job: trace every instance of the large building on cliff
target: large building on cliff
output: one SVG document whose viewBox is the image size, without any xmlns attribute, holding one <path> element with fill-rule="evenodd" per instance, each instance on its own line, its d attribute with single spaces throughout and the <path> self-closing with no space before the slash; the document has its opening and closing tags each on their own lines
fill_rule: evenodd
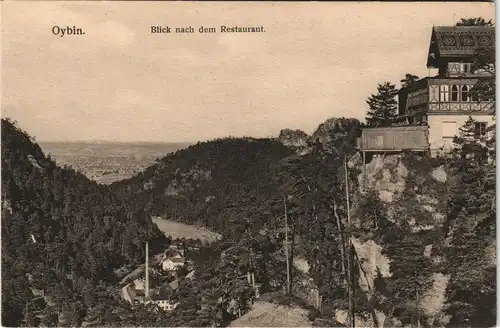
<svg viewBox="0 0 500 328">
<path fill-rule="evenodd" d="M 459 129 L 470 116 L 477 121 L 475 131 L 480 136 L 486 135 L 486 130 L 493 122 L 494 103 L 492 99 L 480 99 L 471 96 L 470 91 L 482 75 L 491 73 L 472 71 L 472 64 L 479 49 L 495 48 L 495 28 L 487 26 L 434 26 L 432 30 L 427 61 L 428 69 L 438 69 L 438 75 L 421 79 L 399 91 L 399 116 L 406 126 L 419 126 L 419 128 L 404 127 L 368 128 L 363 130 L 363 134 L 358 142 L 358 146 L 363 152 L 400 151 L 407 149 L 421 151 L 424 145 L 433 156 L 442 151 L 451 150 L 453 137 L 459 134 Z"/>
</svg>

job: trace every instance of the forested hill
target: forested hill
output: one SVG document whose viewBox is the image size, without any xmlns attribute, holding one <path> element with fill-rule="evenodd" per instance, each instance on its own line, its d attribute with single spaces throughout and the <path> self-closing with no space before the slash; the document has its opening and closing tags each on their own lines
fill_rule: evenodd
<svg viewBox="0 0 500 328">
<path fill-rule="evenodd" d="M 258 204 L 270 197 L 274 191 L 272 187 L 273 167 L 280 159 L 294 154 L 293 150 L 282 145 L 279 141 L 270 139 L 226 138 L 197 144 L 168 155 L 146 170 L 133 178 L 115 183 L 111 186 L 124 200 L 132 201 L 140 208 L 145 208 L 154 215 L 190 224 L 197 223 L 214 229 L 222 234 L 230 224 L 225 215 L 230 208 L 243 205 Z"/>
<path fill-rule="evenodd" d="M 284 229 L 284 202 L 288 212 L 290 264 L 299 256 L 310 265 L 306 277 L 292 268 L 290 273 L 294 295 L 300 295 L 300 285 L 310 277 L 322 300 L 320 317 L 326 319 L 336 318 L 340 320 L 347 309 L 348 294 L 345 282 L 346 252 L 344 248 L 347 217 L 345 186 L 344 155 L 348 158 L 352 226 L 350 231 L 354 237 L 354 274 L 357 280 L 355 300 L 358 324 L 366 326 L 406 326 L 419 323 L 425 326 L 492 326 L 496 318 L 495 304 L 495 161 L 485 161 L 485 153 L 491 152 L 490 159 L 495 158 L 494 136 L 489 140 L 476 140 L 472 121 L 462 128 L 459 136 L 454 140 L 455 151 L 439 159 L 409 153 L 383 156 L 369 160 L 365 178 L 361 173 L 361 159 L 354 149 L 355 138 L 359 133 L 359 121 L 333 119 L 323 123 L 311 137 L 300 131 L 285 130 L 278 139 L 224 139 L 199 144 L 167 156 L 138 176 L 111 186 L 123 200 L 169 219 L 208 226 L 223 234 L 221 249 L 230 260 L 211 263 L 213 267 L 198 270 L 217 277 L 222 272 L 230 272 L 229 276 L 236 276 L 253 271 L 263 293 L 283 290 L 285 282 Z M 249 286 L 230 283 L 223 284 L 233 292 L 225 294 L 218 290 L 219 280 L 197 278 L 212 285 L 208 299 L 239 300 L 235 310 L 205 305 L 203 300 L 193 299 L 189 309 L 174 312 L 166 319 L 177 325 L 194 326 L 190 312 L 198 306 L 206 309 L 205 318 L 225 316 L 236 319 L 238 311 L 248 312 L 246 301 L 251 295 Z M 188 294 L 195 294 L 199 287 L 185 287 Z M 207 319 L 202 324 L 210 325 L 215 323 Z"/>
<path fill-rule="evenodd" d="M 108 186 L 101 186 L 70 169 L 58 167 L 29 136 L 7 120 L 2 120 L 2 326 L 38 325 L 39 321 L 48 326 L 223 326 L 251 310 L 255 289 L 244 277 L 253 272 L 261 295 L 284 291 L 289 275 L 291 295 L 315 304 L 320 296 L 321 311 L 310 310 L 310 321 L 316 318 L 344 322 L 349 300 L 346 282 L 347 252 L 347 232 L 353 237 L 352 257 L 357 325 L 399 327 L 421 324 L 426 327 L 459 326 L 493 326 L 495 319 L 495 240 L 496 218 L 495 169 L 495 136 L 486 141 L 476 139 L 472 118 L 461 129 L 452 152 L 439 159 L 409 153 L 376 157 L 367 161 L 365 174 L 361 174 L 361 157 L 353 147 L 361 123 L 352 119 L 331 119 L 320 125 L 312 137 L 300 131 L 284 130 L 277 139 L 229 138 L 200 143 L 166 156 L 137 176 Z M 153 249 L 168 241 L 151 222 L 150 215 L 209 227 L 222 234 L 222 240 L 214 245 L 212 258 L 194 263 L 194 279 L 184 279 L 171 297 L 180 304 L 175 311 L 157 314 L 120 302 L 114 269 L 143 262 L 143 242 L 149 240 Z M 285 203 L 287 214 L 288 232 L 287 253 L 285 249 Z M 306 262 L 306 266 L 291 266 L 287 276 L 286 263 Z M 350 213 L 347 208 L 346 181 L 349 185 Z M 42 300 L 33 293 L 46 290 Z M 316 290 L 313 302 L 309 290 Z"/>
<path fill-rule="evenodd" d="M 335 152 L 340 159 L 345 152 L 353 152 L 355 143 L 355 139 L 359 134 L 360 122 L 354 119 L 332 118 L 321 124 L 313 135 L 309 136 L 301 131 L 283 130 L 279 138 L 265 139 L 243 138 L 227 138 L 198 143 L 182 150 L 169 154 L 133 178 L 114 183 L 111 187 L 124 200 L 164 218 L 191 224 L 198 224 L 209 227 L 220 233 L 229 232 L 234 224 L 233 218 L 243 223 L 246 209 L 265 208 L 270 200 L 280 196 L 284 181 L 280 176 L 291 167 L 289 162 L 306 163 L 295 153 L 308 154 L 305 158 L 314 157 L 318 158 L 318 153 L 310 154 L 314 148 L 321 147 L 327 152 Z M 263 222 L 256 222 L 254 217 L 252 223 L 262 227 Z M 332 165 L 329 170 L 336 173 L 336 168 Z M 263 215 L 260 220 L 269 221 Z"/>
<path fill-rule="evenodd" d="M 253 272 L 261 294 L 283 291 L 286 284 L 287 270 L 284 244 L 285 236 L 284 206 L 286 201 L 289 235 L 289 249 L 290 263 L 300 256 L 310 264 L 309 276 L 290 265 L 291 289 L 306 300 L 310 297 L 308 284 L 318 285 L 321 296 L 328 301 L 327 308 L 346 308 L 346 288 L 342 283 L 342 254 L 339 249 L 346 212 L 344 155 L 351 156 L 355 151 L 354 145 L 360 124 L 356 119 L 329 119 L 311 137 L 300 131 L 285 130 L 276 139 L 227 138 L 197 144 L 164 157 L 143 173 L 131 179 L 110 185 L 123 200 L 168 219 L 210 227 L 223 235 L 221 242 L 215 245 L 220 257 L 200 266 L 195 266 L 195 281 L 180 287 L 176 294 L 189 302 L 181 302 L 182 306 L 166 316 L 165 321 L 170 326 L 223 326 L 250 310 L 254 291 L 247 281 L 233 278 Z M 354 188 L 357 184 L 358 169 L 350 169 L 348 179 Z"/>
<path fill-rule="evenodd" d="M 132 210 L 127 204 L 120 201 L 107 187 L 99 185 L 71 169 L 58 167 L 54 161 L 44 155 L 41 149 L 28 135 L 9 120 L 2 119 L 1 125 L 2 177 L 2 326 L 38 325 L 41 321 L 47 325 L 62 325 L 73 326 L 100 315 L 97 304 L 112 304 L 112 299 L 102 300 L 103 294 L 99 294 L 99 288 L 116 280 L 113 270 L 127 264 L 135 264 L 143 261 L 144 255 L 143 244 L 148 239 L 155 248 L 167 241 L 144 211 Z M 33 294 L 35 286 L 39 290 L 45 290 L 45 297 L 42 301 Z M 28 316 L 24 310 L 29 306 Z"/>
</svg>

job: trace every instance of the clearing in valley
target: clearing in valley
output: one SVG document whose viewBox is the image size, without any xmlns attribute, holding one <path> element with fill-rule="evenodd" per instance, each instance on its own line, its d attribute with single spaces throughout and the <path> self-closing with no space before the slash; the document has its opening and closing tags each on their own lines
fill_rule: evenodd
<svg viewBox="0 0 500 328">
<path fill-rule="evenodd" d="M 217 233 L 211 231 L 203 227 L 196 227 L 196 226 L 163 219 L 159 217 L 152 217 L 152 221 L 156 224 L 160 230 L 173 239 L 198 239 L 204 244 L 209 244 L 221 239 L 221 235 Z"/>
</svg>

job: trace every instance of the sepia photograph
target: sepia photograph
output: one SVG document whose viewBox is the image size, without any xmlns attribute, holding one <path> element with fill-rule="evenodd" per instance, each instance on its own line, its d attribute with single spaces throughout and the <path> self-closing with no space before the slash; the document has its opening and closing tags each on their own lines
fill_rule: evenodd
<svg viewBox="0 0 500 328">
<path fill-rule="evenodd" d="M 495 6 L 488 2 L 312 2 L 2 1 L 1 6 L 1 327 L 257 327 L 484 328 L 497 326 L 496 201 L 496 127 Z"/>
</svg>

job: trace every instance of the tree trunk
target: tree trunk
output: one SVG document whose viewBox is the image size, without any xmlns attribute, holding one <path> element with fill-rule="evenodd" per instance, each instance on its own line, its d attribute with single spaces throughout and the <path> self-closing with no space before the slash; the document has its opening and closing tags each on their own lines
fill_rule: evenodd
<svg viewBox="0 0 500 328">
<path fill-rule="evenodd" d="M 294 266 L 294 258 L 296 235 L 296 225 L 294 221 L 292 221 L 292 233 L 291 240 L 290 259 L 289 273 L 290 277 L 290 290 L 292 289 L 293 283 L 293 269 L 292 269 Z"/>
<path fill-rule="evenodd" d="M 369 284 L 368 279 L 366 273 L 361 264 L 361 262 L 354 246 L 353 247 L 354 259 L 358 266 L 360 271 L 362 272 L 364 276 L 369 290 L 373 293 L 374 291 L 370 285 Z M 370 311 L 374 324 L 377 328 L 381 326 L 380 325 L 376 316 L 375 308 L 372 299 L 368 299 L 370 307 Z M 372 297 L 373 299 L 373 294 Z"/>
<path fill-rule="evenodd" d="M 346 258 L 345 257 L 346 250 L 345 249 L 345 240 L 342 227 L 341 221 L 339 216 L 337 212 L 337 206 L 335 202 L 334 203 L 333 210 L 336 220 L 337 228 L 340 234 L 341 242 L 340 253 L 341 251 L 341 262 L 342 272 L 345 278 L 345 282 L 348 283 L 347 270 L 346 272 L 345 262 Z"/>
<path fill-rule="evenodd" d="M 384 327 L 393 327 L 393 313 L 395 309 L 395 306 L 391 306 L 391 308 L 387 316 L 384 321 L 383 326 Z"/>
</svg>

